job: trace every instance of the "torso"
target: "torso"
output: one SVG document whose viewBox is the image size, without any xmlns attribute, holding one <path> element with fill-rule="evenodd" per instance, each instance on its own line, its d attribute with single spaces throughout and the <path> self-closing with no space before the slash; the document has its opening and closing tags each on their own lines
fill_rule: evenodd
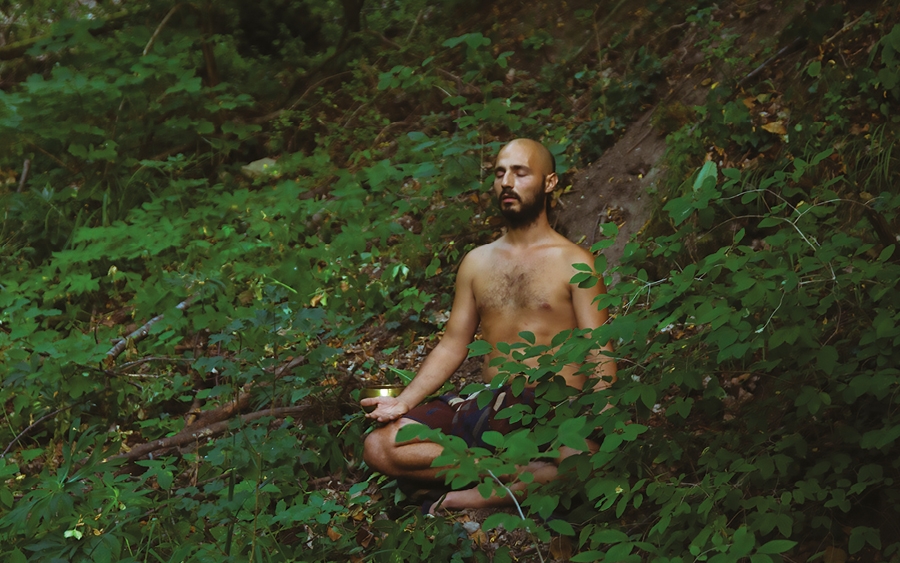
<svg viewBox="0 0 900 563">
<path fill-rule="evenodd" d="M 473 291 L 484 340 L 494 344 L 501 342 L 512 343 L 525 342 L 518 334 L 526 331 L 535 334 L 535 343 L 549 346 L 553 337 L 561 331 L 578 327 L 572 301 L 572 287 L 569 281 L 575 272 L 572 262 L 583 261 L 582 251 L 562 236 L 556 235 L 543 244 L 530 246 L 526 251 L 505 244 L 502 239 L 478 249 L 472 254 L 478 261 L 477 268 L 478 274 L 473 281 Z M 489 382 L 499 373 L 497 367 L 490 365 L 491 360 L 502 355 L 497 349 L 486 357 L 483 370 L 484 381 Z M 573 385 L 577 384 L 574 374 L 578 365 L 568 365 L 560 372 Z M 530 358 L 524 362 L 531 366 L 537 366 L 537 358 Z"/>
</svg>

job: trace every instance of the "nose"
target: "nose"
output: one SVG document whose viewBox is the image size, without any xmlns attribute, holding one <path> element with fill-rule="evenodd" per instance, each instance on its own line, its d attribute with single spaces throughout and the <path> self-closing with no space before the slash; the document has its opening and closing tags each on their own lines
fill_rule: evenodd
<svg viewBox="0 0 900 563">
<path fill-rule="evenodd" d="M 501 178 L 501 187 L 506 188 L 512 188 L 513 184 L 513 179 L 514 175 L 512 171 L 508 170 L 509 171 L 504 172 Z"/>
</svg>

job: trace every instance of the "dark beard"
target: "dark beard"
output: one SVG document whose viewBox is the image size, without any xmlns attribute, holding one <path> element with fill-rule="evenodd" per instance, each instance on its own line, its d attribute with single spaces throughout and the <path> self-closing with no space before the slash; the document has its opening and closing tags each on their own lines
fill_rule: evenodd
<svg viewBox="0 0 900 563">
<path fill-rule="evenodd" d="M 503 190 L 497 200 L 501 214 L 506 220 L 511 229 L 518 229 L 530 226 L 538 219 L 546 204 L 546 198 L 547 194 L 544 191 L 544 183 L 542 183 L 542 187 L 537 197 L 529 203 L 525 203 L 519 198 L 521 205 L 519 210 L 504 209 L 501 203 L 504 196 L 509 195 L 514 195 L 511 190 Z"/>
</svg>

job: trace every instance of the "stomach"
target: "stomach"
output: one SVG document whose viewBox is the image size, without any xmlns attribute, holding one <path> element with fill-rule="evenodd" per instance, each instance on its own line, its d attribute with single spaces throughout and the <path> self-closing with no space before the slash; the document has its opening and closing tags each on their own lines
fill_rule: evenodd
<svg viewBox="0 0 900 563">
<path fill-rule="evenodd" d="M 535 368 L 539 366 L 537 357 L 528 358 L 524 360 L 518 360 L 497 352 L 495 352 L 486 356 L 482 369 L 482 376 L 485 383 L 490 384 L 500 373 L 509 374 L 508 382 L 516 378 L 527 376 L 527 371 L 533 373 L 529 368 Z M 581 364 L 572 363 L 562 366 L 557 375 L 564 377 L 568 385 L 580 389 L 586 380 L 585 376 L 576 374 Z M 538 382 L 546 376 L 542 376 L 526 384 L 530 387 L 536 386 Z M 503 360 L 496 359 L 503 358 Z"/>
</svg>

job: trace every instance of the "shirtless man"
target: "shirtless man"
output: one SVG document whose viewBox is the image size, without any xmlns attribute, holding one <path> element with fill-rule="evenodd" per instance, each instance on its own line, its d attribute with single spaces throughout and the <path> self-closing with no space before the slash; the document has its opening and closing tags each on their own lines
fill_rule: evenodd
<svg viewBox="0 0 900 563">
<path fill-rule="evenodd" d="M 524 342 L 518 333 L 527 331 L 534 334 L 535 344 L 549 346 L 553 337 L 564 330 L 599 327 L 607 321 L 607 310 L 598 308 L 593 299 L 606 290 L 601 282 L 591 288 L 581 288 L 569 283 L 575 272 L 574 263 L 593 263 L 593 255 L 554 231 L 547 219 L 545 201 L 558 182 L 552 155 L 539 142 L 518 138 L 502 148 L 496 159 L 493 191 L 508 226 L 507 232 L 496 241 L 473 250 L 462 261 L 457 276 L 452 312 L 440 342 L 426 358 L 415 377 L 398 398 L 382 397 L 362 399 L 362 405 L 376 407 L 367 417 L 386 424 L 370 433 L 365 442 L 364 459 L 370 467 L 388 476 L 442 484 L 438 474 L 443 468 L 431 466 L 442 451 L 442 446 L 426 441 L 396 442 L 398 428 L 423 419 L 421 402 L 443 385 L 467 357 L 468 348 L 480 323 L 484 340 L 494 346 L 494 351 L 486 356 L 483 368 L 483 380 L 489 384 L 499 371 L 490 361 L 503 355 L 495 347 L 498 342 L 512 343 Z M 514 503 L 510 496 L 485 498 L 475 489 L 448 492 L 439 506 L 449 509 L 501 506 Z M 578 451 L 562 446 L 555 464 L 532 464 L 522 470 L 532 472 L 537 483 L 555 479 L 558 462 Z M 597 363 L 596 373 L 601 377 L 594 390 L 606 389 L 615 380 L 616 366 L 609 356 L 599 354 L 589 360 Z M 580 365 L 566 365 L 560 373 L 570 386 L 581 389 L 588 377 L 576 373 Z M 525 488 L 525 483 L 517 482 L 510 488 L 515 492 Z M 537 366 L 537 357 L 526 361 L 529 366 Z M 613 352 L 608 343 L 602 350 Z"/>
</svg>

